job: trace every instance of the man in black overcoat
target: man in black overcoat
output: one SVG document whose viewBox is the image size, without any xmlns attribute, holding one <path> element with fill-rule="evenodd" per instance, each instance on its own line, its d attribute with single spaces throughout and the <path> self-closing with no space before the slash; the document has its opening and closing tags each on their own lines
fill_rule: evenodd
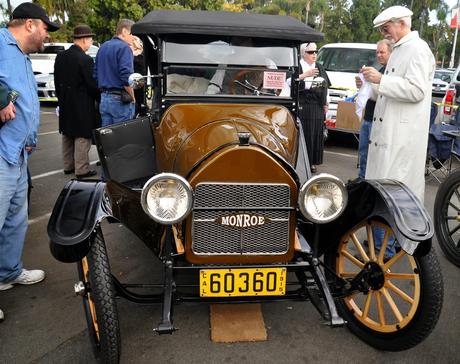
<svg viewBox="0 0 460 364">
<path fill-rule="evenodd" d="M 58 54 L 55 61 L 54 70 L 54 78 L 59 107 L 59 131 L 62 135 L 62 144 L 64 171 L 65 174 L 75 173 L 77 179 L 94 176 L 97 172 L 90 169 L 88 153 L 92 144 L 92 130 L 97 127 L 97 111 L 94 103 L 99 97 L 99 92 L 96 81 L 93 77 L 93 59 L 85 53 L 92 44 L 94 35 L 90 27 L 86 25 L 80 25 L 74 28 L 74 43 L 69 49 Z"/>
</svg>

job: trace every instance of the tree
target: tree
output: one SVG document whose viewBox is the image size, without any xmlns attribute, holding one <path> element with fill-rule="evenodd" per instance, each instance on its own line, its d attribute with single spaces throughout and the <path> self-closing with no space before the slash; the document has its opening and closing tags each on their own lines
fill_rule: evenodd
<svg viewBox="0 0 460 364">
<path fill-rule="evenodd" d="M 354 42 L 375 42 L 381 39 L 381 34 L 373 26 L 373 20 L 380 12 L 379 0 L 354 0 L 350 8 L 352 36 Z"/>
<path fill-rule="evenodd" d="M 326 43 L 337 42 L 349 42 L 353 40 L 352 33 L 350 26 L 351 22 L 350 15 L 347 5 L 347 0 L 329 0 L 329 4 L 330 8 L 325 13 L 324 27 L 325 39 Z"/>
<path fill-rule="evenodd" d="M 96 35 L 95 37 L 97 41 L 102 42 L 109 39 L 114 35 L 117 24 L 119 20 L 124 18 L 131 19 L 134 21 L 141 19 L 144 14 L 144 9 L 141 5 L 142 2 L 140 2 L 133 0 L 88 0 L 88 6 L 92 10 L 88 17 L 88 22 Z"/>
</svg>

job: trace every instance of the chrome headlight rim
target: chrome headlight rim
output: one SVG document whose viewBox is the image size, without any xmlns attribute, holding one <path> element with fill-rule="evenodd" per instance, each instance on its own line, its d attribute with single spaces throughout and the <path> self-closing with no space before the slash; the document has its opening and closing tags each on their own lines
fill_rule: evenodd
<svg viewBox="0 0 460 364">
<path fill-rule="evenodd" d="M 161 173 L 154 176 L 147 181 L 144 185 L 142 189 L 141 196 L 141 205 L 145 213 L 154 220 L 154 221 L 163 225 L 172 225 L 180 222 L 184 220 L 189 214 L 192 208 L 193 200 L 193 191 L 191 186 L 187 180 L 181 176 L 173 173 Z M 184 188 L 187 194 L 187 206 L 185 212 L 180 216 L 174 219 L 163 219 L 151 213 L 147 200 L 149 191 L 153 185 L 163 180 L 167 180 L 169 179 L 174 180 L 181 184 Z"/>
<path fill-rule="evenodd" d="M 346 188 L 345 183 L 339 178 L 333 175 L 325 173 L 321 173 L 311 178 L 302 185 L 299 192 L 298 203 L 299 208 L 303 216 L 309 220 L 315 223 L 321 224 L 325 224 L 335 220 L 343 213 L 347 205 L 348 201 L 348 192 Z M 341 191 L 342 195 L 342 205 L 340 209 L 328 218 L 324 219 L 318 219 L 311 215 L 307 210 L 304 204 L 305 196 L 312 185 L 320 181 L 325 181 L 334 183 L 338 186 Z"/>
</svg>

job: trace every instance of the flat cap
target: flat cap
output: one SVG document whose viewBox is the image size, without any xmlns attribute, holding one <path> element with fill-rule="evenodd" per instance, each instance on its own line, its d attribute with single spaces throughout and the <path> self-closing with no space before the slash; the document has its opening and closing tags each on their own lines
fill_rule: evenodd
<svg viewBox="0 0 460 364">
<path fill-rule="evenodd" d="M 412 16 L 413 12 L 407 8 L 402 6 L 393 6 L 386 9 L 379 14 L 373 21 L 374 27 L 379 27 L 387 22 L 396 20 L 404 17 L 408 17 Z"/>
<path fill-rule="evenodd" d="M 40 6 L 34 3 L 22 3 L 16 7 L 13 12 L 11 18 L 14 19 L 39 19 L 43 21 L 48 27 L 48 32 L 53 32 L 59 29 L 59 25 L 53 22 L 51 22 L 45 10 Z"/>
</svg>

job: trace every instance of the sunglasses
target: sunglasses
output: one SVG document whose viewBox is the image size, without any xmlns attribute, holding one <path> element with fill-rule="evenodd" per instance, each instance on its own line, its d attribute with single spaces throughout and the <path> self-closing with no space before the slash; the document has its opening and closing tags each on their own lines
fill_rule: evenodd
<svg viewBox="0 0 460 364">
<path fill-rule="evenodd" d="M 314 51 L 307 51 L 304 53 L 311 54 L 316 54 L 319 52 L 316 50 Z"/>
</svg>

